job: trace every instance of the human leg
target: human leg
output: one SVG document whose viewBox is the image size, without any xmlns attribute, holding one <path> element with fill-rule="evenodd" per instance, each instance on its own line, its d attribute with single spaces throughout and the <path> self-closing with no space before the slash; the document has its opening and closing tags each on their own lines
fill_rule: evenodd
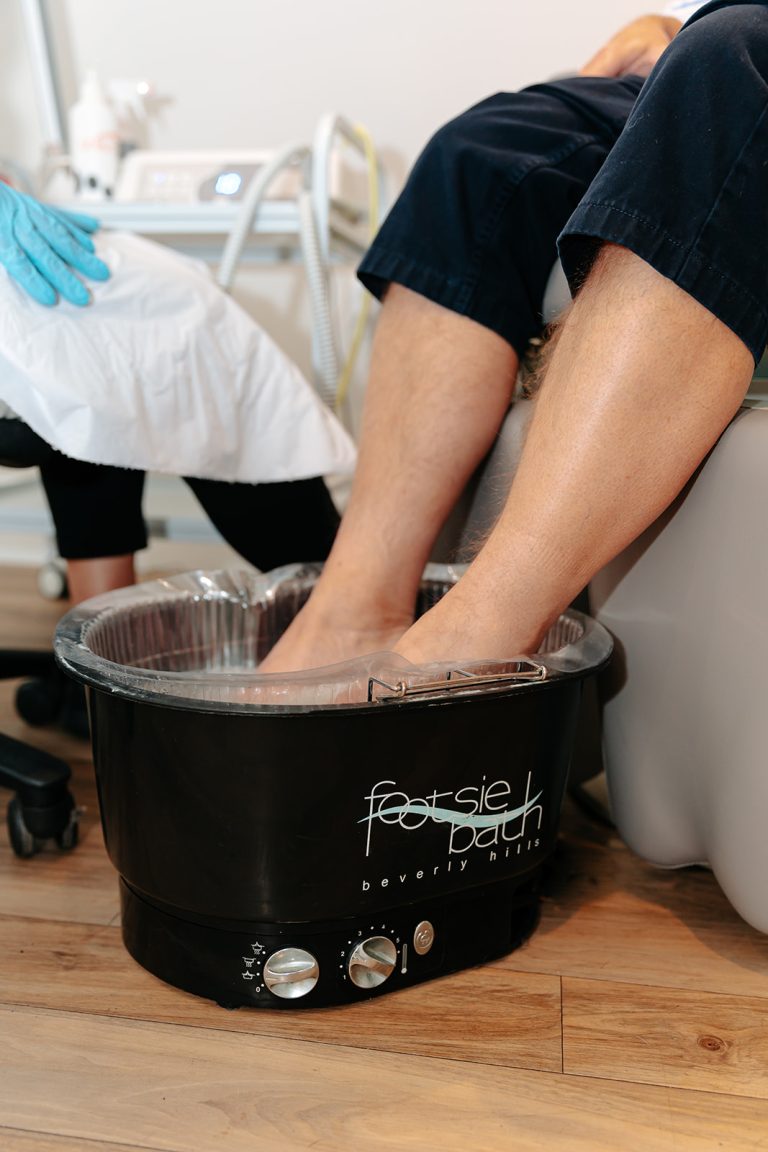
<svg viewBox="0 0 768 1152">
<path fill-rule="evenodd" d="M 66 560 L 70 597 L 74 603 L 135 582 L 134 553 L 147 546 L 147 533 L 141 507 L 144 482 L 144 472 L 85 463 L 53 451 L 40 470 L 56 530 L 59 553 Z M 323 479 L 316 477 L 305 480 L 256 485 L 197 479 L 187 479 L 207 514 L 226 540 L 249 562 L 266 569 L 293 561 L 325 559 L 333 542 L 339 518 Z"/>
<path fill-rule="evenodd" d="M 441 130 L 428 147 L 361 268 L 361 278 L 376 295 L 386 295 L 375 337 L 357 469 L 351 497 L 334 549 L 309 604 L 263 664 L 265 672 L 326 662 L 391 645 L 411 621 L 420 574 L 441 525 L 471 474 L 490 447 L 509 404 L 522 351 L 541 328 L 540 303 L 555 255 L 555 237 L 615 140 L 639 90 L 639 81 L 607 82 L 581 79 L 489 99 Z"/>
<path fill-rule="evenodd" d="M 397 642 L 395 650 L 413 661 L 508 655 L 533 647 L 549 622 L 602 564 L 647 525 L 674 497 L 721 432 L 743 396 L 767 333 L 765 268 L 768 261 L 768 226 L 761 175 L 766 164 L 766 87 L 768 44 L 765 3 L 710 8 L 675 40 L 652 75 L 636 113 L 565 233 L 565 255 L 574 285 L 587 277 L 582 296 L 563 327 L 509 500 L 495 531 L 461 583 Z"/>
<path fill-rule="evenodd" d="M 398 285 L 391 286 L 377 329 L 358 462 L 350 501 L 335 544 L 313 596 L 273 654 L 262 666 L 264 671 L 336 661 L 361 653 L 391 646 L 412 621 L 418 581 L 439 528 L 480 458 L 488 451 L 510 399 L 517 371 L 518 358 L 508 343 L 488 329 Z"/>
<path fill-rule="evenodd" d="M 587 279 L 559 337 L 507 504 L 489 540 L 459 586 L 403 637 L 396 650 L 413 661 L 460 657 L 506 655 L 534 648 L 543 630 L 593 574 L 655 518 L 675 496 L 722 431 L 741 400 L 768 334 L 767 293 L 768 225 L 762 175 L 768 155 L 768 12 L 763 4 L 721 6 L 683 32 L 652 75 L 622 138 L 564 232 L 563 257 L 572 277 Z M 670 181 L 685 194 L 679 203 L 664 194 Z"/>
<path fill-rule="evenodd" d="M 144 472 L 85 463 L 55 452 L 39 468 L 56 531 L 59 554 L 67 561 L 67 574 L 70 598 L 75 603 L 135 581 L 134 553 L 147 545 L 147 535 L 141 509 Z"/>
<path fill-rule="evenodd" d="M 212 523 L 231 546 L 247 561 L 260 569 L 267 570 L 292 562 L 324 560 L 330 551 L 339 523 L 339 516 L 326 485 L 320 476 L 294 481 L 257 484 L 233 483 L 187 477 L 186 481 L 196 496 Z"/>
<path fill-rule="evenodd" d="M 634 539 L 676 496 L 735 412 L 749 384 L 754 361 L 743 342 L 695 300 L 626 249 L 607 248 L 565 321 L 540 393 L 519 466 L 505 507 L 487 542 L 459 584 L 401 638 L 394 650 L 416 663 L 446 659 L 501 658 L 535 650 L 545 630 L 598 569 Z M 691 371 L 691 349 L 696 348 L 695 371 Z"/>
<path fill-rule="evenodd" d="M 768 325 L 768 215 L 765 198 L 765 167 L 768 156 L 768 1 L 741 3 L 720 0 L 697 13 L 672 42 L 645 83 L 622 134 L 565 227 L 559 241 L 562 261 L 573 291 L 578 289 L 603 243 L 615 243 L 630 249 L 692 296 L 736 332 L 759 359 Z"/>
<path fill-rule="evenodd" d="M 67 582 L 69 598 L 74 605 L 90 598 L 115 589 L 133 584 L 136 576 L 133 552 L 118 556 L 100 557 L 67 561 Z"/>
</svg>

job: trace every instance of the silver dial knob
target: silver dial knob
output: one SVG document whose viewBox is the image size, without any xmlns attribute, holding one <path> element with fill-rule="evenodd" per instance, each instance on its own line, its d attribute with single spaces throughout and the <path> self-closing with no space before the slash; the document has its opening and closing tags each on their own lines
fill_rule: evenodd
<svg viewBox="0 0 768 1152">
<path fill-rule="evenodd" d="M 348 963 L 348 971 L 351 981 L 360 988 L 367 989 L 378 987 L 389 977 L 395 968 L 397 957 L 396 946 L 391 939 L 381 936 L 374 936 L 357 943 L 351 952 Z"/>
<path fill-rule="evenodd" d="M 319 966 L 315 957 L 309 952 L 299 948 L 289 947 L 273 953 L 266 961 L 263 971 L 264 984 L 277 997 L 290 999 L 302 997 L 314 988 L 319 978 Z"/>
</svg>

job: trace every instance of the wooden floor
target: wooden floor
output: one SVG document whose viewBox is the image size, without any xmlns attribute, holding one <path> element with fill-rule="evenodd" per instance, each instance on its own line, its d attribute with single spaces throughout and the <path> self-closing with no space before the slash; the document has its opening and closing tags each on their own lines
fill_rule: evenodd
<svg viewBox="0 0 768 1152">
<path fill-rule="evenodd" d="M 88 747 L 56 732 L 25 729 L 12 710 L 12 685 L 0 685 L 0 729 L 66 756 L 74 766 L 77 799 L 86 806 L 80 846 L 70 856 L 48 851 L 32 861 L 17 860 L 0 830 L 0 1148 L 5 1152 L 95 1152 L 108 1149 L 241 1150 L 444 1150 L 450 1152 L 547 1149 L 551 1152 L 671 1152 L 768 1149 L 768 941 L 739 920 L 706 871 L 658 872 L 632 856 L 609 829 L 566 809 L 560 849 L 547 884 L 541 925 L 528 945 L 500 962 L 342 1010 L 288 1013 L 245 1010 L 230 1012 L 166 986 L 135 965 L 121 946 L 116 877 L 103 851 Z M 45 644 L 59 609 L 38 599 L 31 574 L 0 567 L 0 634 L 5 645 Z"/>
</svg>

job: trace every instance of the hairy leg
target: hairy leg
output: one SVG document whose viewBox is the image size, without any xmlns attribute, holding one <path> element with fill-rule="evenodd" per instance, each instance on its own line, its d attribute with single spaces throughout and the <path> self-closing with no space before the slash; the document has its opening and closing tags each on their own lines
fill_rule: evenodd
<svg viewBox="0 0 768 1152">
<path fill-rule="evenodd" d="M 335 662 L 366 652 L 390 648 L 411 623 L 420 577 L 440 528 L 475 467 L 490 448 L 510 402 L 518 367 L 518 357 L 506 341 L 486 328 L 396 284 L 389 288 L 377 327 L 360 441 L 359 460 L 349 504 L 325 568 L 311 599 L 262 666 L 264 672 L 278 672 Z"/>
<path fill-rule="evenodd" d="M 436 660 L 505 657 L 534 650 L 547 627 L 603 565 L 627 545 L 668 506 L 720 435 L 745 395 L 753 370 L 752 356 L 739 338 L 695 300 L 626 249 L 606 245 L 564 323 L 546 375 L 509 498 L 489 538 L 460 583 L 400 639 L 394 650 L 416 663 Z"/>
</svg>

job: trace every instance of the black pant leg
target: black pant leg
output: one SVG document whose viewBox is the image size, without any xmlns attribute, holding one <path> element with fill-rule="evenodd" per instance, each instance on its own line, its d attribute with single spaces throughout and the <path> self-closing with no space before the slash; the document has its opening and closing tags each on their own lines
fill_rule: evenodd
<svg viewBox="0 0 768 1152">
<path fill-rule="evenodd" d="M 130 554 L 147 546 L 147 534 L 142 512 L 142 499 L 145 474 L 141 471 L 81 462 L 54 451 L 48 460 L 39 465 L 41 476 L 55 528 L 59 553 L 65 559 L 89 559 Z"/>
<path fill-rule="evenodd" d="M 264 483 L 257 485 L 208 480 L 186 477 L 187 482 L 214 525 L 228 543 L 250 563 L 264 571 L 292 562 L 308 562 L 324 560 L 330 551 L 339 523 L 339 516 L 323 479 L 319 477 L 289 482 Z"/>
</svg>

